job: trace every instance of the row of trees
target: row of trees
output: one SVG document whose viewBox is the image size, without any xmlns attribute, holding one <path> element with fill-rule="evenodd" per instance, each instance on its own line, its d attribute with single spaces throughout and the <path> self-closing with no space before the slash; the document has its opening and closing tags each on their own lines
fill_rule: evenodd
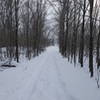
<svg viewBox="0 0 100 100">
<path fill-rule="evenodd" d="M 81 67 L 84 67 L 84 58 L 87 57 L 89 58 L 89 70 L 91 75 L 89 76 L 93 77 L 93 73 L 95 65 L 93 68 L 93 59 L 95 59 L 96 57 L 97 67 L 99 70 L 100 62 L 100 49 L 99 51 L 100 45 L 100 18 L 99 20 L 100 11 L 99 6 L 100 6 L 98 1 L 94 2 L 94 0 L 56 0 L 56 1 L 58 4 L 58 11 L 56 15 L 57 15 L 56 19 L 58 28 L 59 44 L 60 51 L 63 56 L 68 58 L 68 60 L 74 61 L 75 65 L 77 60 L 81 65 Z"/>
<path fill-rule="evenodd" d="M 0 57 L 1 61 L 3 58 L 10 58 L 10 62 L 14 57 L 18 63 L 19 61 L 20 52 L 21 53 L 24 51 L 27 58 L 30 59 L 32 55 L 33 56 L 37 56 L 45 47 L 47 45 L 48 39 L 46 35 L 46 24 L 45 26 L 46 20 L 47 11 L 46 8 L 46 2 L 43 0 L 24 0 L 26 1 L 20 0 L 0 0 Z"/>
</svg>

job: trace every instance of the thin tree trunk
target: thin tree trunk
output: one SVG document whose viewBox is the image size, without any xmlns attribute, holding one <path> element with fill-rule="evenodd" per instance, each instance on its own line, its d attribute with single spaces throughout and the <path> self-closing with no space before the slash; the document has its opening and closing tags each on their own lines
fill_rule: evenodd
<svg viewBox="0 0 100 100">
<path fill-rule="evenodd" d="M 90 38 L 89 51 L 89 70 L 91 74 L 91 77 L 93 77 L 93 20 L 92 16 L 93 10 L 93 0 L 90 0 Z"/>
</svg>

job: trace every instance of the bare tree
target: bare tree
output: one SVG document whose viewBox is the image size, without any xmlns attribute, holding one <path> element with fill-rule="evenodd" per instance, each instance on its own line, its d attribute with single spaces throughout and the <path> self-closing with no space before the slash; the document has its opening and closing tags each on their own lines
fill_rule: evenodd
<svg viewBox="0 0 100 100">
<path fill-rule="evenodd" d="M 18 49 L 18 26 L 19 24 L 18 19 L 19 21 L 18 16 L 19 4 L 19 0 L 15 0 L 15 19 L 16 25 L 15 29 L 16 33 L 16 56 L 17 62 L 19 62 L 19 58 Z"/>
<path fill-rule="evenodd" d="M 79 58 L 80 61 L 79 61 L 81 65 L 82 68 L 83 66 L 83 62 L 84 50 L 84 30 L 85 20 L 86 8 L 86 0 L 84 0 L 84 6 L 83 11 L 83 15 L 82 28 L 81 35 L 80 40 L 81 38 L 80 43 L 80 45 Z"/>
<path fill-rule="evenodd" d="M 92 78 L 93 76 L 93 18 L 92 13 L 93 15 L 93 8 L 94 0 L 89 0 L 90 6 L 90 39 L 89 52 L 89 68 L 91 75 Z"/>
</svg>

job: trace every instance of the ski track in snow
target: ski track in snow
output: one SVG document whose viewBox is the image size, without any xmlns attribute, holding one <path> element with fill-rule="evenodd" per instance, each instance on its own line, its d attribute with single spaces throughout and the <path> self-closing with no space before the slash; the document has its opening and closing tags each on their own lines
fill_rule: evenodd
<svg viewBox="0 0 100 100">
<path fill-rule="evenodd" d="M 84 83 L 81 85 L 82 82 L 80 82 L 79 89 L 77 83 L 78 82 L 73 83 L 74 81 L 74 75 L 71 73 L 73 73 L 76 74 L 75 79 L 77 80 L 75 81 L 82 81 L 77 79 L 79 78 L 80 80 L 81 76 L 77 78 L 81 73 L 73 71 L 73 68 L 71 69 L 69 68 L 72 67 L 74 67 L 69 64 L 67 66 L 67 61 L 64 59 L 62 57 L 58 51 L 58 48 L 56 47 L 49 47 L 46 52 L 45 52 L 38 57 L 37 57 L 30 61 L 24 62 L 18 65 L 19 67 L 15 69 L 9 69 L 3 72 L 0 72 L 0 79 L 2 78 L 2 81 L 0 80 L 0 100 L 94 100 L 95 97 L 95 100 L 100 100 L 100 96 L 99 95 L 100 91 L 99 91 L 95 90 L 92 91 L 88 97 L 87 93 L 91 91 L 93 89 L 87 91 L 83 91 L 80 89 L 85 89 L 89 86 L 84 87 L 86 88 L 82 87 L 82 86 Z M 91 84 L 89 89 L 93 86 L 95 85 Z M 94 97 L 94 95 L 95 91 L 97 96 Z M 81 77 L 85 77 L 83 73 Z M 93 82 L 91 81 L 91 79 L 89 83 Z M 72 75 L 71 77 L 70 79 L 70 75 Z M 78 74 L 75 73 L 80 73 Z M 66 68 L 68 67 L 68 69 Z M 8 85 L 7 83 L 8 81 Z M 81 92 L 79 91 L 81 90 Z M 86 92 L 86 94 L 84 93 Z M 78 93 L 75 93 L 76 92 Z"/>
<path fill-rule="evenodd" d="M 62 75 L 59 69 L 59 62 L 56 57 L 58 56 L 53 57 L 55 58 L 54 62 L 56 69 L 55 69 L 58 75 L 59 83 L 60 83 L 62 88 L 65 93 L 66 98 L 69 97 L 69 100 L 79 100 L 77 99 L 70 94 L 67 89 L 66 85 L 68 85 L 64 82 L 65 81 L 61 79 L 63 79 L 62 76 Z M 55 52 L 55 54 L 56 54 L 56 53 Z"/>
</svg>

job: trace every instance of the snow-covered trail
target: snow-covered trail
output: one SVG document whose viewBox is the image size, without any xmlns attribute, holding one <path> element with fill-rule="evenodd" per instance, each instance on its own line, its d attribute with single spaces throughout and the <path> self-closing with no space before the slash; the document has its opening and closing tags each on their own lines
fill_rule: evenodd
<svg viewBox="0 0 100 100">
<path fill-rule="evenodd" d="M 70 95 L 64 86 L 64 83 L 63 82 L 60 78 L 60 73 L 57 65 L 58 64 L 56 63 L 60 61 L 55 61 L 56 60 L 55 56 L 59 57 L 55 54 L 57 54 L 57 50 L 56 52 L 55 49 L 51 49 L 51 51 L 49 48 L 48 52 L 48 56 L 45 62 L 44 67 L 42 70 L 42 71 L 39 77 L 38 76 L 38 81 L 35 87 L 35 90 L 33 87 L 32 91 L 32 95 L 29 97 L 33 99 L 31 100 L 76 100 L 72 95 L 71 97 L 71 93 Z"/>
<path fill-rule="evenodd" d="M 18 67 L 14 69 L 8 69 L 3 72 L 0 72 L 0 100 L 100 100 L 100 90 L 96 88 L 96 83 L 91 79 L 89 77 L 85 72 L 78 67 L 79 68 L 74 68 L 72 64 L 68 63 L 66 59 L 63 59 L 63 58 L 58 51 L 59 51 L 57 47 L 48 47 L 46 51 L 38 57 L 35 58 L 30 61 L 23 60 L 23 62 L 17 65 Z"/>
</svg>

